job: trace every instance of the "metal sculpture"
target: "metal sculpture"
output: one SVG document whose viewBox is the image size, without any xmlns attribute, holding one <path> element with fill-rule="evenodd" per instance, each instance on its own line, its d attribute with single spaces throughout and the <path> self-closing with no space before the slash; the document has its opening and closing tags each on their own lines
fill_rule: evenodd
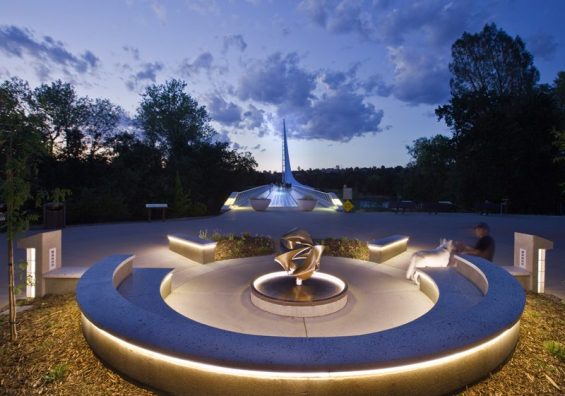
<svg viewBox="0 0 565 396">
<path fill-rule="evenodd" d="M 301 285 L 303 281 L 309 279 L 320 266 L 320 258 L 325 247 L 321 245 L 315 245 L 310 235 L 305 230 L 294 228 L 282 236 L 280 242 L 283 253 L 275 257 L 275 261 L 282 266 L 289 275 L 296 277 L 296 285 Z"/>
</svg>

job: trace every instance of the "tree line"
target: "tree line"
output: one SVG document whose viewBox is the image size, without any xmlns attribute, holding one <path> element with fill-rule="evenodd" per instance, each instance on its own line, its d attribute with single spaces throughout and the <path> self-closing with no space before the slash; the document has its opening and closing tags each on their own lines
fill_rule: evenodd
<svg viewBox="0 0 565 396">
<path fill-rule="evenodd" d="M 488 24 L 477 34 L 464 33 L 452 46 L 452 60 L 449 66 L 452 76 L 450 81 L 451 97 L 448 103 L 437 108 L 436 114 L 440 120 L 444 120 L 451 131 L 451 137 L 437 135 L 431 138 L 418 138 L 408 149 L 413 159 L 407 168 L 408 194 L 416 199 L 431 201 L 446 197 L 466 208 L 479 202 L 509 200 L 511 211 L 521 213 L 559 213 L 565 197 L 565 72 L 560 71 L 552 84 L 539 84 L 539 73 L 534 65 L 532 55 L 526 50 L 525 43 L 518 36 L 513 38 L 493 24 Z"/>
<path fill-rule="evenodd" d="M 68 221 L 72 223 L 137 219 L 145 215 L 145 202 L 168 202 L 174 216 L 202 215 L 216 212 L 227 195 L 241 186 L 253 183 L 255 161 L 249 153 L 240 153 L 229 148 L 229 144 L 218 140 L 205 107 L 199 105 L 186 91 L 186 83 L 178 80 L 170 80 L 161 85 L 150 86 L 143 92 L 134 120 L 129 119 L 123 109 L 106 99 L 92 99 L 78 95 L 74 86 L 69 83 L 58 81 L 31 89 L 26 81 L 11 79 L 0 85 L 2 112 L 0 116 L 0 130 L 2 134 L 2 180 L 5 180 L 8 136 L 16 137 L 25 130 L 36 143 L 30 151 L 23 147 L 12 151 L 15 157 L 25 157 L 29 172 L 24 176 L 30 184 L 28 198 L 52 199 L 54 191 L 65 191 Z M 28 199 L 24 204 L 33 213 L 36 199 Z"/>
</svg>

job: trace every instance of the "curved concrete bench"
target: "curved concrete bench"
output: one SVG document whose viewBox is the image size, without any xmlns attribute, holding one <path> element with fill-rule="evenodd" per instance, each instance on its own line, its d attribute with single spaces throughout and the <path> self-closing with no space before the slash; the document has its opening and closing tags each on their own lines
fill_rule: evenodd
<svg viewBox="0 0 565 396">
<path fill-rule="evenodd" d="M 480 379 L 501 364 L 512 352 L 518 339 L 519 321 L 525 302 L 525 295 L 520 285 L 503 270 L 485 260 L 473 257 L 457 257 L 457 268 L 437 269 L 421 272 L 421 289 L 437 303 L 428 313 L 409 323 L 386 331 L 357 336 L 317 338 L 295 338 L 248 335 L 214 328 L 194 321 L 172 310 L 162 299 L 170 292 L 171 272 L 166 269 L 135 269 L 129 282 L 122 282 L 131 275 L 133 256 L 120 255 L 109 257 L 93 266 L 81 279 L 77 288 L 77 298 L 82 314 L 83 333 L 97 355 L 113 367 L 131 377 L 156 388 L 176 394 L 289 394 L 302 392 L 308 394 L 443 394 Z M 454 276 L 454 271 L 460 272 L 486 294 L 475 305 L 463 311 L 457 305 L 458 291 L 450 288 L 449 276 Z M 127 300 L 117 288 L 121 283 L 138 291 L 134 300 Z"/>
</svg>

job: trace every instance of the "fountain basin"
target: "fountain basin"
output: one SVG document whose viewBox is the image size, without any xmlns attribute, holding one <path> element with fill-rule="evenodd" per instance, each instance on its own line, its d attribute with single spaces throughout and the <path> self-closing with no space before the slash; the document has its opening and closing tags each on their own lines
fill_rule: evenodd
<svg viewBox="0 0 565 396">
<path fill-rule="evenodd" d="M 314 317 L 327 315 L 337 312 L 347 304 L 347 284 L 338 277 L 324 273 L 316 272 L 307 280 L 300 285 L 296 285 L 295 278 L 282 271 L 264 274 L 256 279 L 251 283 L 251 301 L 258 308 L 267 312 L 283 316 L 302 317 Z"/>
</svg>

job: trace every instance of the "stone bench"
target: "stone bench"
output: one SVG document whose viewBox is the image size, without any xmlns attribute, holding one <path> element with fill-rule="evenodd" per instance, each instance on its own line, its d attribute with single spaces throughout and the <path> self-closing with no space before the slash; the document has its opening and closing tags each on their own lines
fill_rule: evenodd
<svg viewBox="0 0 565 396">
<path fill-rule="evenodd" d="M 168 204 L 164 203 L 147 203 L 145 206 L 147 210 L 148 214 L 148 221 L 151 221 L 152 217 L 151 214 L 153 209 L 154 210 L 161 209 L 162 218 L 163 222 L 166 218 L 166 211 L 168 207 Z"/>
<path fill-rule="evenodd" d="M 214 255 L 216 246 L 216 242 L 209 240 L 200 239 L 198 237 L 186 234 L 168 234 L 169 246 L 169 250 L 174 252 L 199 263 L 204 264 L 214 261 Z"/>
<path fill-rule="evenodd" d="M 435 268 L 422 270 L 420 287 L 435 303 L 430 311 L 412 322 L 384 331 L 349 337 L 302 338 L 298 337 L 268 337 L 227 331 L 202 324 L 173 311 L 163 300 L 170 291 L 171 268 L 132 268 L 133 255 L 117 255 L 108 257 L 91 267 L 81 279 L 77 288 L 77 299 L 82 315 L 82 329 L 86 339 L 96 354 L 111 367 L 150 386 L 175 394 L 221 394 L 229 391 L 232 395 L 306 393 L 327 395 L 329 388 L 335 394 L 412 394 L 416 388 L 421 394 L 446 394 L 481 378 L 504 362 L 514 349 L 519 335 L 519 322 L 525 303 L 525 292 L 505 271 L 480 258 L 469 256 L 456 257 L 457 264 L 455 269 L 480 289 L 480 302 L 464 308 L 460 306 L 461 291 L 453 286 L 454 268 Z M 131 301 L 120 292 L 120 284 L 137 287 Z"/>
<path fill-rule="evenodd" d="M 406 251 L 409 239 L 409 236 L 399 235 L 393 235 L 388 237 L 368 242 L 369 254 L 369 261 L 377 263 L 381 263 L 390 259 Z"/>
<path fill-rule="evenodd" d="M 526 290 L 532 290 L 532 276 L 531 272 L 524 269 L 514 266 L 501 266 L 505 270 L 517 280 L 522 286 Z"/>
<path fill-rule="evenodd" d="M 79 280 L 88 268 L 86 267 L 74 267 L 61 267 L 43 274 L 44 286 L 44 294 L 52 294 L 57 295 L 70 293 L 74 293 Z"/>
</svg>

